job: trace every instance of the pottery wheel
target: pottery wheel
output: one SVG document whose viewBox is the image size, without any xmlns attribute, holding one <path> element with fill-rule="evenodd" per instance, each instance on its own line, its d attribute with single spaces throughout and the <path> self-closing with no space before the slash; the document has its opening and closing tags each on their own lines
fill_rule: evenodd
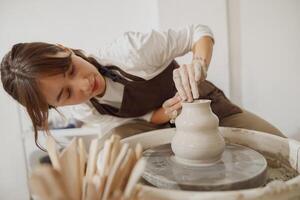
<svg viewBox="0 0 300 200">
<path fill-rule="evenodd" d="M 267 170 L 267 163 L 264 157 L 259 153 L 249 148 L 240 145 L 230 144 L 226 144 L 224 152 L 220 161 L 213 165 L 209 166 L 192 166 L 186 165 L 176 162 L 170 144 L 165 144 L 148 149 L 143 153 L 143 157 L 147 159 L 147 165 L 142 177 L 148 182 L 157 187 L 169 189 L 190 190 L 208 191 L 209 190 L 234 190 L 258 187 L 264 184 L 266 180 Z"/>
</svg>

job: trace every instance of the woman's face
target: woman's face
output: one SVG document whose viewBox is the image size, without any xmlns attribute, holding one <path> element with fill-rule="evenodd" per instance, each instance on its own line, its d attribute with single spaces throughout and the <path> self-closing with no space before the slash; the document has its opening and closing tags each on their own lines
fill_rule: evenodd
<svg viewBox="0 0 300 200">
<path fill-rule="evenodd" d="M 38 80 L 39 86 L 48 104 L 56 107 L 61 106 L 78 104 L 83 103 L 94 97 L 98 95 L 102 95 L 105 91 L 105 80 L 101 74 L 98 71 L 95 66 L 78 56 L 72 53 L 71 60 L 72 58 L 72 66 L 67 70 L 65 74 L 54 75 L 54 76 L 43 77 Z"/>
</svg>

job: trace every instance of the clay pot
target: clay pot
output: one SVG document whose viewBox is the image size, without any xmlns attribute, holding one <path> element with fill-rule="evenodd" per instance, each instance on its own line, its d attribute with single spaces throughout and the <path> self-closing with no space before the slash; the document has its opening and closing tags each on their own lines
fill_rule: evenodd
<svg viewBox="0 0 300 200">
<path fill-rule="evenodd" d="M 188 165 L 210 165 L 215 163 L 220 160 L 225 147 L 225 142 L 219 131 L 219 120 L 216 115 L 212 111 L 210 106 L 211 100 L 196 100 L 192 103 L 182 102 L 182 110 L 181 114 L 177 117 L 175 121 L 176 127 L 176 133 L 172 140 L 171 145 L 173 152 L 174 152 L 176 161 L 178 161 Z"/>
</svg>

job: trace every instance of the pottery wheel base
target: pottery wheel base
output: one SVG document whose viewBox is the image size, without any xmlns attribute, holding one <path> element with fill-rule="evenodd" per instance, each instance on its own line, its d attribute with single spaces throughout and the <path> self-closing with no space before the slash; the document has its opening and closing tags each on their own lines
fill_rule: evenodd
<svg viewBox="0 0 300 200">
<path fill-rule="evenodd" d="M 148 149 L 143 153 L 143 157 L 147 159 L 147 165 L 143 175 L 144 179 L 156 187 L 170 189 L 207 191 L 214 190 L 234 190 L 258 187 L 264 184 L 266 180 L 267 170 L 267 163 L 264 157 L 259 153 L 249 148 L 239 145 L 227 144 L 221 160 L 217 163 L 213 165 L 200 167 L 185 165 L 176 161 L 173 157 L 174 155 L 171 149 L 171 144 L 165 144 Z"/>
</svg>

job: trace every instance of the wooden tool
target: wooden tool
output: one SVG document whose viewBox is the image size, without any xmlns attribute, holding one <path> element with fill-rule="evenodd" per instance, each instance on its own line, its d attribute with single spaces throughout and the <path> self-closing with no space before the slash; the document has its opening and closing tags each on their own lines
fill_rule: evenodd
<svg viewBox="0 0 300 200">
<path fill-rule="evenodd" d="M 89 154 L 87 164 L 87 168 L 86 175 L 88 179 L 92 179 L 92 176 L 95 174 L 96 170 L 96 162 L 98 151 L 98 139 L 94 139 L 94 141 L 93 139 L 90 145 Z"/>
<path fill-rule="evenodd" d="M 49 135 L 48 137 L 47 135 L 46 141 L 46 145 L 49 156 L 52 164 L 53 168 L 59 171 L 61 170 L 61 168 L 58 156 L 58 152 L 56 148 L 56 143 L 53 137 Z"/>
<path fill-rule="evenodd" d="M 121 165 L 119 171 L 118 169 L 118 173 L 116 176 L 116 184 L 115 189 L 118 190 L 124 191 L 126 184 L 127 183 L 131 172 L 133 167 L 134 167 L 135 161 L 135 157 L 134 153 L 132 149 L 129 149 Z"/>
<path fill-rule="evenodd" d="M 110 158 L 109 161 L 109 165 L 111 168 L 116 159 L 118 155 L 117 154 L 119 153 L 121 146 L 120 140 L 120 136 L 115 135 L 114 134 L 111 138 L 112 145 Z"/>
<path fill-rule="evenodd" d="M 66 185 L 68 192 L 73 200 L 80 200 L 81 195 L 80 174 L 79 157 L 77 149 L 77 139 L 73 138 L 71 142 L 62 152 L 59 157 L 59 160 L 61 164 L 61 172 L 63 179 L 63 180 Z"/>
<path fill-rule="evenodd" d="M 38 169 L 35 169 L 31 176 L 30 181 L 29 183 L 31 188 L 31 192 L 35 195 L 37 195 L 39 198 L 47 200 L 50 198 L 50 193 L 49 195 L 48 187 L 43 179 L 36 171 Z"/>
<path fill-rule="evenodd" d="M 88 157 L 84 146 L 83 140 L 74 138 L 66 148 L 59 154 L 56 149 L 56 144 L 54 138 L 50 137 L 47 140 L 47 146 L 50 157 L 53 164 L 52 166 L 45 164 L 34 170 L 30 179 L 30 185 L 34 194 L 44 200 L 60 199 L 73 200 L 127 200 L 125 199 L 137 200 L 138 196 L 138 191 L 135 186 L 145 167 L 145 161 L 140 159 L 142 155 L 143 147 L 138 143 L 133 150 L 127 143 L 121 144 L 119 136 L 112 136 L 104 142 L 99 143 L 98 139 L 93 140 L 90 145 Z M 96 166 L 96 160 L 98 156 L 100 159 Z"/>
<path fill-rule="evenodd" d="M 103 149 L 101 153 L 100 151 L 101 156 L 100 154 L 101 157 L 99 157 L 101 160 L 98 167 L 98 174 L 101 176 L 107 176 L 109 172 L 109 163 L 111 152 L 112 144 L 111 140 L 106 140 L 104 144 L 104 148 Z"/>
<path fill-rule="evenodd" d="M 81 137 L 80 139 L 79 137 L 78 141 L 78 145 L 79 161 L 79 179 L 80 187 L 82 188 L 84 184 L 83 180 L 84 174 L 85 176 L 86 165 L 87 155 L 84 143 Z M 80 196 L 81 194 L 81 199 L 83 199 L 82 196 L 82 191 L 83 191 L 81 188 L 80 192 L 81 192 Z"/>
<path fill-rule="evenodd" d="M 125 144 L 122 145 L 121 150 L 116 160 L 113 164 L 107 179 L 107 182 L 104 191 L 103 198 L 101 199 L 106 200 L 107 200 L 111 193 L 111 189 L 112 191 L 114 187 L 114 179 L 118 169 L 119 169 L 120 166 L 122 161 L 126 155 L 127 151 L 128 151 L 129 145 L 125 143 Z"/>
<path fill-rule="evenodd" d="M 60 173 L 51 166 L 47 164 L 45 164 L 37 167 L 33 172 L 29 183 L 32 190 L 34 194 L 37 194 L 41 199 L 45 200 L 58 199 L 65 200 L 70 199 L 68 192 L 67 192 Z"/>
<path fill-rule="evenodd" d="M 125 199 L 130 199 L 134 190 L 134 188 L 141 176 L 143 172 L 146 165 L 146 160 L 142 159 L 140 159 L 136 164 L 133 169 L 127 184 L 125 189 L 124 194 Z"/>
<path fill-rule="evenodd" d="M 138 160 L 142 157 L 143 149 L 142 145 L 140 143 L 136 143 L 138 144 L 135 146 L 135 151 L 136 159 Z"/>
<path fill-rule="evenodd" d="M 96 200 L 97 194 L 96 187 L 93 181 L 93 180 L 88 178 L 87 181 L 87 191 L 86 195 L 85 200 Z"/>
<path fill-rule="evenodd" d="M 102 176 L 104 177 L 100 177 L 100 182 L 98 190 L 98 195 L 97 196 L 99 200 L 101 200 L 103 196 L 104 191 L 107 179 L 107 176 Z"/>
</svg>

